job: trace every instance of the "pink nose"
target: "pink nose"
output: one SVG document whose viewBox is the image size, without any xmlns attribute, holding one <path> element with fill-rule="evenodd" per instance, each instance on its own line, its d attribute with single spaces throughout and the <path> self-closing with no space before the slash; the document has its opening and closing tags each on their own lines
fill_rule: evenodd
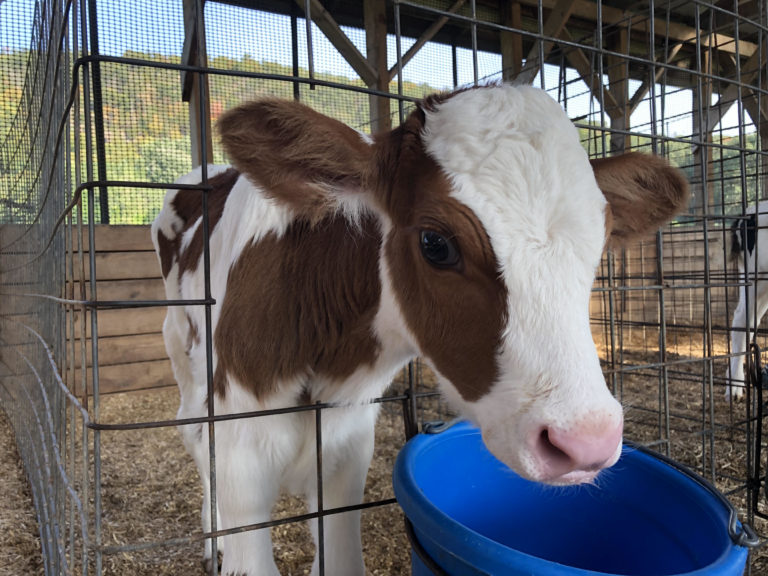
<svg viewBox="0 0 768 576">
<path fill-rule="evenodd" d="M 570 473 L 593 473 L 614 463 L 622 439 L 623 427 L 623 418 L 617 425 L 613 417 L 595 415 L 568 429 L 554 427 L 544 428 L 540 433 L 534 445 L 534 453 L 538 459 L 540 468 L 546 480 L 555 480 Z"/>
</svg>

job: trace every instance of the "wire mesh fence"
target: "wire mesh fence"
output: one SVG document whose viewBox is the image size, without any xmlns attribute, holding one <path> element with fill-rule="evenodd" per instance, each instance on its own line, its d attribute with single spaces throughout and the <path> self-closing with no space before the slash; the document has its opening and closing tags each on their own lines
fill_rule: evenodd
<svg viewBox="0 0 768 576">
<path fill-rule="evenodd" d="M 727 367 L 734 354 L 755 374 L 749 350 L 731 350 L 732 321 L 742 286 L 747 298 L 756 299 L 757 276 L 743 278 L 731 256 L 731 224 L 766 194 L 766 4 L 761 0 L 743 3 L 688 2 L 407 0 L 384 3 L 385 29 L 377 39 L 386 56 L 376 61 L 374 26 L 364 19 L 376 2 L 209 1 L 3 0 L 0 7 L 0 402 L 9 418 L 34 498 L 46 574 L 198 574 L 204 534 L 199 526 L 200 496 L 194 467 L 183 449 L 174 421 L 178 398 L 159 332 L 166 303 L 147 227 L 161 208 L 166 187 L 200 161 L 228 161 L 210 129 L 221 113 L 239 103 L 266 95 L 298 100 L 365 133 L 398 124 L 415 99 L 436 91 L 501 80 L 530 83 L 549 91 L 574 121 L 591 158 L 632 150 L 664 155 L 685 172 L 694 190 L 689 211 L 651 240 L 603 257 L 591 302 L 592 329 L 608 385 L 626 407 L 626 435 L 694 468 L 724 491 L 763 536 L 767 530 L 761 388 L 749 387 L 745 402 L 726 401 Z M 383 399 L 376 451 L 363 506 L 363 542 L 370 574 L 408 573 L 408 547 L 388 481 L 395 452 L 422 421 L 451 416 L 436 397 L 433 375 L 418 363 L 408 368 Z M 278 564 L 285 573 L 303 573 L 312 563 L 311 538 L 304 521 L 326 514 L 284 497 L 267 524 L 241 528 L 272 530 Z M 768 556 L 759 548 L 749 560 L 752 575 L 768 571 Z M 765 349 L 765 334 L 747 332 L 747 340 Z M 318 418 L 333 407 L 314 407 Z"/>
</svg>

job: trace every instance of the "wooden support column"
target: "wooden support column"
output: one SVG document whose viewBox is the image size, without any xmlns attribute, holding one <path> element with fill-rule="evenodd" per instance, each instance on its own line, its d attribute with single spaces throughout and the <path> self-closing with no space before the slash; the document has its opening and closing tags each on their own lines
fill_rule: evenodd
<svg viewBox="0 0 768 576">
<path fill-rule="evenodd" d="M 364 0 L 364 23 L 366 34 L 367 62 L 374 68 L 377 77 L 376 82 L 368 87 L 384 92 L 388 92 L 389 78 L 389 72 L 387 64 L 387 23 L 386 2 L 379 0 Z M 391 129 L 390 98 L 369 95 L 371 133 L 377 133 Z"/>
<path fill-rule="evenodd" d="M 692 193 L 693 199 L 691 207 L 694 214 L 703 214 L 707 212 L 707 206 L 714 204 L 712 180 L 713 176 L 712 167 L 712 137 L 712 116 L 716 116 L 710 105 L 712 94 L 712 82 L 706 77 L 702 77 L 700 86 L 694 86 L 692 107 L 693 113 L 693 130 L 694 140 L 705 145 L 693 145 L 693 161 L 694 165 Z M 701 60 L 704 72 L 711 73 L 710 56 L 709 50 L 701 48 Z M 706 176 L 703 175 L 702 166 L 706 171 Z M 701 181 L 705 176 L 706 183 Z M 698 103 L 701 102 L 701 110 Z"/>
<path fill-rule="evenodd" d="M 188 102 L 192 167 L 201 165 L 203 157 L 203 147 L 205 147 L 207 163 L 213 163 L 213 150 L 210 108 L 210 94 L 207 76 L 182 71 L 181 77 L 182 85 L 182 100 Z M 183 0 L 185 38 L 181 63 L 185 65 L 207 67 L 207 56 L 205 46 L 205 30 L 198 30 L 195 4 L 195 0 Z M 202 39 L 202 54 L 198 49 L 198 33 Z M 201 98 L 205 108 L 202 118 L 200 112 Z"/>
<path fill-rule="evenodd" d="M 609 90 L 616 103 L 617 107 L 611 110 L 608 103 L 605 103 L 606 111 L 609 115 L 611 128 L 620 132 L 611 132 L 610 138 L 610 151 L 612 155 L 619 155 L 632 148 L 629 135 L 621 132 L 630 130 L 630 118 L 628 106 L 629 96 L 629 87 L 627 63 L 625 59 L 617 56 L 609 55 L 607 60 L 608 66 Z M 614 51 L 619 54 L 625 55 L 629 54 L 628 33 L 626 27 L 620 27 Z"/>
<path fill-rule="evenodd" d="M 523 40 L 521 34 L 507 31 L 500 31 L 500 49 L 502 61 L 502 80 L 507 81 L 512 80 L 518 76 L 522 70 L 523 48 Z M 499 7 L 502 25 L 520 30 L 522 27 L 521 6 L 519 0 L 500 0 Z"/>
</svg>

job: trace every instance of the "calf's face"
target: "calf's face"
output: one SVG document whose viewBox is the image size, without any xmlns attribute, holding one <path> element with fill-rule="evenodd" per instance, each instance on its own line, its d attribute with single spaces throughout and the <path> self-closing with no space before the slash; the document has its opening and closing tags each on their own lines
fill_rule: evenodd
<svg viewBox="0 0 768 576">
<path fill-rule="evenodd" d="M 623 425 L 622 408 L 607 390 L 591 335 L 588 312 L 591 286 L 605 242 L 621 243 L 653 230 L 687 204 L 687 185 L 679 173 L 658 158 L 637 154 L 589 162 L 575 128 L 557 103 L 543 92 L 529 87 L 493 86 L 428 98 L 400 127 L 368 143 L 347 128 L 330 120 L 300 121 L 291 114 L 271 115 L 254 129 L 263 134 L 278 133 L 298 150 L 265 171 L 249 137 L 245 145 L 230 145 L 243 131 L 243 120 L 225 116 L 220 126 L 224 143 L 239 168 L 308 217 L 329 209 L 351 212 L 369 209 L 379 216 L 383 238 L 381 270 L 384 289 L 392 291 L 406 336 L 436 372 L 444 395 L 463 414 L 479 425 L 489 450 L 524 477 L 553 484 L 586 483 L 619 458 Z"/>
<path fill-rule="evenodd" d="M 391 149 L 380 156 L 385 177 L 384 209 L 391 220 L 384 253 L 394 292 L 421 353 L 434 368 L 450 401 L 481 427 L 485 443 L 495 455 L 525 477 L 558 485 L 591 481 L 600 469 L 614 464 L 620 454 L 623 420 L 621 406 L 607 390 L 592 339 L 588 316 L 590 291 L 603 249 L 612 231 L 618 240 L 652 230 L 686 204 L 686 184 L 678 173 L 659 160 L 637 154 L 590 165 L 575 128 L 557 104 L 543 92 L 530 88 L 498 87 L 461 92 L 444 99 L 430 99 L 383 146 Z"/>
</svg>

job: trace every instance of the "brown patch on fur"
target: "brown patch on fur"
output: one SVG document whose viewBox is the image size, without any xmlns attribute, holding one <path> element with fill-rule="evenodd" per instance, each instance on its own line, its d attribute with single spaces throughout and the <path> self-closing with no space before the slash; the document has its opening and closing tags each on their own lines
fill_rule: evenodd
<svg viewBox="0 0 768 576">
<path fill-rule="evenodd" d="M 188 332 L 187 333 L 186 352 L 188 355 L 192 348 L 200 343 L 200 338 L 198 330 L 191 318 L 187 315 Z"/>
<path fill-rule="evenodd" d="M 226 395 L 226 376 L 231 375 L 261 399 L 270 395 L 283 380 L 312 375 L 341 379 L 349 377 L 359 366 L 375 362 L 379 344 L 372 334 L 372 325 L 380 299 L 378 260 L 381 241 L 378 225 L 373 217 L 363 217 L 359 230 L 343 217 L 329 215 L 314 225 L 306 220 L 297 220 L 280 239 L 271 233 L 257 243 L 246 247 L 230 271 L 214 339 L 218 356 L 218 364 L 214 379 L 216 394 Z"/>
<path fill-rule="evenodd" d="M 323 115 L 297 102 L 274 99 L 265 99 L 241 105 L 223 114 L 217 124 L 223 146 L 235 166 L 273 197 L 287 203 L 300 217 L 316 222 L 326 216 L 333 198 L 329 191 L 347 188 L 358 189 L 371 155 L 370 147 L 356 131 L 338 121 Z"/>
<path fill-rule="evenodd" d="M 625 245 L 657 229 L 673 216 L 687 207 L 690 198 L 688 184 L 682 172 L 660 157 L 636 153 L 629 153 L 620 156 L 591 160 L 597 182 L 608 202 L 606 224 L 610 233 L 609 244 L 614 247 Z"/>
<path fill-rule="evenodd" d="M 208 182 L 212 189 L 208 193 L 208 212 L 209 234 L 213 232 L 221 217 L 228 196 L 241 174 L 231 168 L 210 178 Z M 177 231 L 177 250 L 179 250 L 182 235 L 189 229 L 202 217 L 202 193 L 196 191 L 180 190 L 172 202 L 173 209 L 183 222 L 182 229 Z M 185 250 L 178 255 L 179 277 L 185 272 L 196 270 L 203 251 L 203 230 L 201 224 L 195 231 L 191 240 Z"/>
<path fill-rule="evenodd" d="M 161 270 L 163 278 L 166 279 L 178 254 L 179 240 L 177 236 L 170 240 L 159 228 L 157 231 L 157 237 L 158 253 L 161 265 Z"/>
<path fill-rule="evenodd" d="M 395 290 L 407 324 L 417 339 L 424 353 L 467 401 L 475 401 L 488 393 L 498 377 L 497 357 L 506 320 L 507 290 L 500 278 L 499 264 L 483 226 L 469 208 L 449 196 L 451 185 L 437 163 L 426 153 L 421 137 L 425 113 L 416 109 L 403 125 L 377 142 L 377 163 L 370 177 L 372 182 L 380 183 L 378 197 L 391 217 L 394 225 L 386 248 Z M 436 269 L 423 258 L 420 248 L 420 232 L 424 229 L 434 230 L 454 240 L 462 256 L 460 265 L 450 269 Z"/>
</svg>

